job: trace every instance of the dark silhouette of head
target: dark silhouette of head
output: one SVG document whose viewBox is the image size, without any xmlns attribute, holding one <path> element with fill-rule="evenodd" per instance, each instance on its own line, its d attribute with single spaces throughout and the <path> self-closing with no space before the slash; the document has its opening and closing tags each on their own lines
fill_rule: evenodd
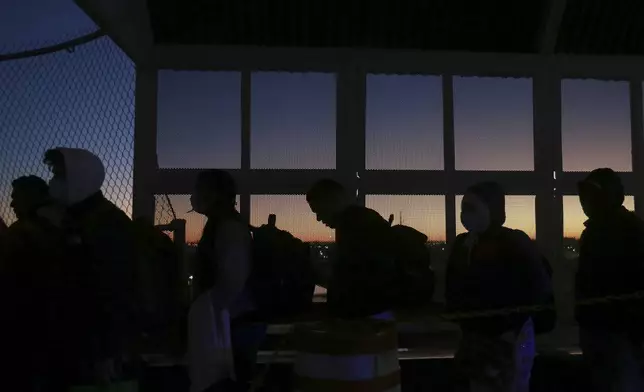
<svg viewBox="0 0 644 392">
<path fill-rule="evenodd" d="M 505 193 L 501 185 L 495 182 L 490 181 L 475 184 L 467 189 L 462 200 L 461 211 L 461 221 L 464 227 L 470 232 L 483 233 L 492 229 L 500 227 L 504 224 L 506 219 L 505 206 Z"/>
<path fill-rule="evenodd" d="M 307 201 L 313 213 L 315 213 L 318 221 L 331 228 L 336 228 L 338 217 L 346 208 L 350 203 L 346 190 L 341 184 L 336 181 L 329 179 L 322 179 L 314 184 L 309 190 L 306 195 Z"/>
<path fill-rule="evenodd" d="M 49 187 L 45 180 L 33 175 L 16 178 L 12 183 L 11 206 L 18 219 L 22 219 L 33 214 L 41 207 L 50 202 Z"/>
<path fill-rule="evenodd" d="M 601 168 L 593 171 L 582 181 L 578 183 L 578 187 L 581 206 L 586 216 L 591 219 L 609 215 L 620 209 L 623 204 L 625 197 L 624 187 L 618 174 L 609 168 Z"/>
<path fill-rule="evenodd" d="M 208 216 L 210 218 L 216 218 L 222 215 L 234 211 L 236 203 L 237 187 L 234 179 L 231 174 L 223 170 L 214 169 L 212 170 L 202 171 L 197 178 L 191 200 L 192 207 L 195 212 Z"/>
</svg>

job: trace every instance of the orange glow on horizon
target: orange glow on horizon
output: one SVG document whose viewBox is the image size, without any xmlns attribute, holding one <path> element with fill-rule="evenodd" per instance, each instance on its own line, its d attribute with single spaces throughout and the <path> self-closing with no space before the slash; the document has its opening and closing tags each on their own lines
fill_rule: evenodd
<svg viewBox="0 0 644 392">
<path fill-rule="evenodd" d="M 564 232 L 564 238 L 572 238 L 579 239 L 580 236 L 584 228 L 584 223 L 587 219 L 579 202 L 579 197 L 570 195 L 571 196 L 563 196 L 563 210 Z M 626 196 L 623 205 L 629 210 L 634 211 L 634 196 Z"/>
<path fill-rule="evenodd" d="M 334 241 L 334 232 L 316 220 L 315 216 L 310 210 L 303 195 L 252 195 L 251 200 L 251 225 L 258 226 L 265 223 L 269 214 L 277 214 L 277 227 L 288 231 L 305 242 L 325 243 Z M 428 235 L 431 242 L 445 242 L 445 225 L 444 196 L 436 195 L 366 195 L 366 206 L 373 209 L 382 215 L 387 220 L 390 214 L 394 214 L 394 224 L 404 223 Z M 536 235 L 535 213 L 535 196 L 527 195 L 506 196 L 506 226 L 522 230 L 532 238 Z M 178 218 L 187 219 L 186 235 L 188 244 L 198 242 L 207 218 L 195 213 L 186 213 L 190 210 L 189 195 L 171 195 L 170 199 Z M 563 196 L 564 226 L 564 238 L 578 238 L 583 230 L 583 223 L 586 219 L 580 206 L 578 196 Z M 460 203 L 462 196 L 456 195 L 456 216 L 457 234 L 465 231 L 460 222 Z M 634 196 L 627 196 L 623 205 L 630 210 L 634 209 Z"/>
</svg>

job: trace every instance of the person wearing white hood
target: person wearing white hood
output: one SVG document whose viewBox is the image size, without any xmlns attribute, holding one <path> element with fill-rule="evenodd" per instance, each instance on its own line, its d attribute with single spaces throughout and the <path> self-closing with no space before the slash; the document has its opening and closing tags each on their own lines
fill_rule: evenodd
<svg viewBox="0 0 644 392">
<path fill-rule="evenodd" d="M 69 282 L 65 296 L 68 302 L 66 311 L 61 317 L 61 339 L 67 344 L 60 360 L 66 362 L 68 373 L 64 382 L 67 386 L 104 384 L 124 380 L 132 376 L 127 373 L 132 357 L 131 349 L 136 330 L 136 290 L 133 269 L 135 264 L 136 250 L 130 219 L 126 214 L 103 196 L 101 190 L 105 177 L 105 169 L 100 159 L 88 150 L 72 148 L 56 148 L 45 152 L 44 162 L 50 167 L 53 177 L 48 183 L 51 197 L 65 207 L 64 227 L 67 233 L 69 248 L 68 276 L 72 277 Z"/>
</svg>

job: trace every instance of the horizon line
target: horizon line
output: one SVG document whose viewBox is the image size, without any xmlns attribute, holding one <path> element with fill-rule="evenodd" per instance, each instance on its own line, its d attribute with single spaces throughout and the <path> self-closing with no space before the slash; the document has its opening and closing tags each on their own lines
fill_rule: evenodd
<svg viewBox="0 0 644 392">
<path fill-rule="evenodd" d="M 306 243 L 313 244 L 332 244 L 336 242 L 334 241 L 321 241 L 317 240 L 311 241 L 307 241 L 300 239 L 301 240 Z M 436 243 L 440 243 L 445 244 L 447 243 L 446 239 L 441 239 L 443 240 L 431 240 L 426 242 L 427 244 Z M 562 240 L 575 240 L 577 241 L 581 238 L 577 237 L 564 236 Z M 186 245 L 198 245 L 198 241 L 186 241 Z M 531 237 L 532 241 L 537 239 Z"/>
</svg>

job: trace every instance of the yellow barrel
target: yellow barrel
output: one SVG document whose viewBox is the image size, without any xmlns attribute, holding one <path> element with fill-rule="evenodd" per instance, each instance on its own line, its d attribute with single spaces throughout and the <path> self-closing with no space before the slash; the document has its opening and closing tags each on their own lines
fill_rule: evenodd
<svg viewBox="0 0 644 392">
<path fill-rule="evenodd" d="M 387 321 L 362 320 L 360 321 L 332 321 L 297 325 L 294 332 L 296 355 L 294 367 L 296 392 L 400 392 L 400 371 L 397 352 L 398 344 L 395 323 Z"/>
</svg>

